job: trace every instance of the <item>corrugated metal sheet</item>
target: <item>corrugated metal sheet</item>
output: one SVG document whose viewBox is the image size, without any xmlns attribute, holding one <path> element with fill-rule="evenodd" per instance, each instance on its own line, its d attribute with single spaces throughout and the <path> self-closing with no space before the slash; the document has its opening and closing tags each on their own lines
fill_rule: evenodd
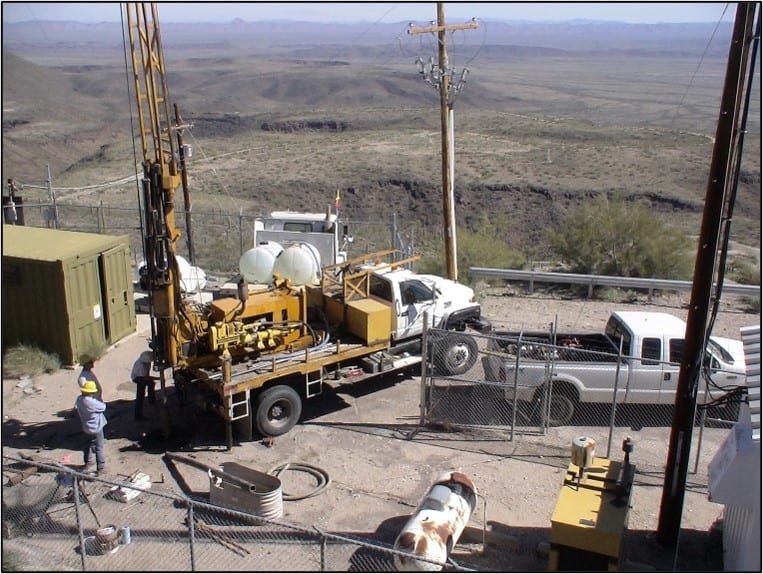
<svg viewBox="0 0 763 574">
<path fill-rule="evenodd" d="M 80 353 L 110 345 L 136 329 L 128 237 L 90 234 L 20 226 L 3 225 L 2 293 L 3 305 L 2 322 L 4 347 L 19 343 L 33 344 L 47 351 L 56 353 L 64 364 L 75 364 Z"/>
<path fill-rule="evenodd" d="M 744 349 L 745 356 L 746 374 L 752 431 L 753 440 L 759 443 L 760 439 L 761 407 L 761 388 L 760 367 L 761 363 L 760 344 L 760 325 L 740 328 L 740 331 Z"/>
<path fill-rule="evenodd" d="M 761 572 L 761 514 L 760 507 L 752 508 L 733 505 L 726 505 L 724 509 L 723 534 L 723 558 L 725 571 L 740 572 Z"/>
</svg>

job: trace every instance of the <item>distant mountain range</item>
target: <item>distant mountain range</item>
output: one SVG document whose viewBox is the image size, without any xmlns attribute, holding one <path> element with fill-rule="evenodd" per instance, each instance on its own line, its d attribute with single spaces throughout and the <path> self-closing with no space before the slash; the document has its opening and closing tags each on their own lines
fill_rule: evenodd
<svg viewBox="0 0 763 574">
<path fill-rule="evenodd" d="M 689 55 L 727 56 L 732 24 L 724 21 L 717 28 L 715 23 L 655 24 L 632 24 L 616 22 L 578 20 L 563 22 L 494 21 L 485 18 L 478 29 L 458 32 L 453 39 L 456 44 L 472 46 L 489 45 L 534 47 L 587 52 L 603 50 L 653 52 Z M 335 45 L 374 46 L 415 41 L 407 32 L 408 22 L 370 24 L 366 23 L 341 24 L 288 21 L 248 22 L 238 19 L 228 23 L 161 23 L 164 47 L 181 47 L 200 43 L 242 47 L 250 50 L 279 51 L 299 45 Z M 94 24 L 58 21 L 28 21 L 2 24 L 2 43 L 5 50 L 22 53 L 27 49 L 61 46 L 121 47 L 122 32 L 120 23 L 107 22 Z"/>
</svg>

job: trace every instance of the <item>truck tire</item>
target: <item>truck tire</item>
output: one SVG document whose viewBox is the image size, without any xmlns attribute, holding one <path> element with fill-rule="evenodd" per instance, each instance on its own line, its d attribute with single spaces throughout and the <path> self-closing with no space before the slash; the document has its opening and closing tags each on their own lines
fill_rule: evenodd
<svg viewBox="0 0 763 574">
<path fill-rule="evenodd" d="M 567 425 L 572 419 L 575 414 L 579 402 L 575 389 L 570 387 L 563 383 L 552 383 L 550 398 L 547 394 L 547 389 L 540 390 L 540 403 L 542 407 L 541 418 L 545 417 L 548 413 L 548 426 L 554 427 Z M 545 404 L 548 397 L 550 401 L 550 405 Z"/>
<path fill-rule="evenodd" d="M 295 426 L 301 416 L 302 404 L 299 394 L 291 387 L 284 385 L 279 385 L 262 391 L 256 399 L 255 423 L 260 435 L 273 437 L 285 434 Z"/>
<path fill-rule="evenodd" d="M 476 340 L 472 337 L 461 333 L 450 333 L 441 339 L 432 342 L 435 347 L 434 354 L 434 364 L 437 374 L 446 376 L 453 375 L 459 375 L 468 371 L 475 363 L 478 357 L 478 348 Z"/>
</svg>

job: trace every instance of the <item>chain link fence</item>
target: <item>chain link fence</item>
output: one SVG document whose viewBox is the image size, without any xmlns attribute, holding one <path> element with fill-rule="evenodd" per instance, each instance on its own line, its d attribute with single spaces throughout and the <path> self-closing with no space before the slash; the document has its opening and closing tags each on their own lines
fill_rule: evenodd
<svg viewBox="0 0 763 574">
<path fill-rule="evenodd" d="M 129 236 L 131 253 L 135 267 L 143 257 L 140 211 L 136 208 L 101 204 L 91 205 L 40 202 L 23 204 L 23 224 L 32 227 L 47 227 L 80 232 Z M 267 214 L 256 215 L 216 210 L 212 212 L 193 211 L 190 218 L 196 264 L 210 274 L 220 274 L 226 278 L 238 273 L 239 260 L 242 254 L 253 247 L 255 220 Z M 353 239 L 350 248 L 350 257 L 392 248 L 397 249 L 407 256 L 412 255 L 415 248 L 417 224 L 399 221 L 394 213 L 387 221 L 344 220 Z M 187 227 L 186 212 L 177 208 L 175 212 L 176 225 L 182 235 L 178 245 L 178 254 L 190 260 Z"/>
<path fill-rule="evenodd" d="M 394 556 L 412 556 L 383 542 L 298 526 L 211 504 L 200 497 L 182 496 L 148 488 L 124 503 L 130 481 L 115 482 L 83 474 L 64 465 L 3 456 L 3 471 L 11 477 L 2 487 L 3 571 L 186 571 L 395 571 Z M 442 564 L 415 557 L 425 565 L 452 571 L 471 571 L 475 569 L 451 561 Z"/>
<path fill-rule="evenodd" d="M 467 430 L 478 435 L 491 435 L 505 441 L 507 453 L 559 457 L 561 466 L 567 466 L 569 442 L 562 437 L 587 436 L 595 438 L 597 456 L 619 458 L 622 439 L 632 435 L 636 438 L 638 467 L 643 474 L 663 475 L 673 418 L 677 364 L 651 360 L 645 382 L 630 384 L 629 366 L 641 365 L 641 358 L 611 352 L 602 343 L 597 349 L 597 334 L 588 341 L 559 341 L 553 345 L 537 334 L 523 335 L 495 332 L 485 335 L 429 329 L 425 343 L 432 365 L 422 379 L 422 419 L 427 425 L 445 429 Z M 706 465 L 700 465 L 700 459 L 709 462 L 738 416 L 740 399 L 736 388 L 729 396 L 705 382 L 701 391 L 720 406 L 709 408 L 698 406 L 693 437 L 694 474 L 700 473 L 705 480 Z M 582 392 L 575 379 L 588 386 Z M 718 402 L 720 396 L 732 399 Z"/>
</svg>

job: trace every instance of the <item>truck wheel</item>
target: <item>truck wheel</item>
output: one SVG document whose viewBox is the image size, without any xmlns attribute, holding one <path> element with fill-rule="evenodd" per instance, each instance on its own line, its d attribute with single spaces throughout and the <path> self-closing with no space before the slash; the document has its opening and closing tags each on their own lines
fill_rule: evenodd
<svg viewBox="0 0 763 574">
<path fill-rule="evenodd" d="M 478 355 L 478 348 L 476 340 L 472 337 L 462 334 L 449 334 L 440 340 L 434 342 L 435 347 L 434 358 L 434 364 L 438 374 L 445 375 L 459 375 L 468 371 L 476 362 Z"/>
<path fill-rule="evenodd" d="M 540 403 L 542 406 L 542 418 L 548 414 L 548 426 L 563 426 L 569 423 L 572 419 L 575 413 L 578 402 L 577 394 L 575 390 L 563 385 L 557 384 L 552 386 L 550 396 L 550 405 L 546 405 L 546 389 L 540 391 Z"/>
<path fill-rule="evenodd" d="M 255 418 L 257 430 L 264 436 L 278 436 L 286 433 L 294 427 L 300 418 L 302 407 L 301 399 L 298 393 L 291 387 L 284 385 L 279 385 L 268 389 L 260 393 L 256 401 L 256 409 Z"/>
</svg>

